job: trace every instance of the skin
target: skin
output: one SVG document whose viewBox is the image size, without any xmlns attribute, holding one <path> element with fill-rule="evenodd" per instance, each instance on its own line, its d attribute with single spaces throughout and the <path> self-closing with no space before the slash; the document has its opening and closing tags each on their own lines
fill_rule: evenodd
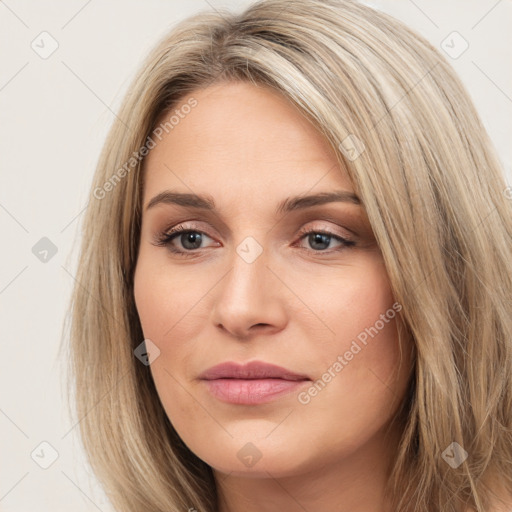
<svg viewBox="0 0 512 512">
<path fill-rule="evenodd" d="M 298 390 L 261 405 L 242 405 L 219 402 L 198 377 L 202 371 L 224 361 L 266 361 L 306 375 L 316 382 L 346 353 L 357 336 L 392 308 L 394 301 L 384 263 L 362 205 L 345 202 L 334 202 L 276 215 L 276 205 L 287 197 L 336 190 L 355 192 L 345 170 L 339 167 L 333 150 L 315 128 L 278 92 L 246 83 L 223 83 L 200 89 L 182 99 L 181 106 L 192 97 L 199 103 L 149 153 L 145 166 L 141 239 L 135 277 L 135 300 L 145 338 L 151 339 L 161 352 L 150 367 L 161 402 L 173 426 L 191 451 L 213 468 L 219 492 L 219 510 L 252 512 L 321 510 L 325 512 L 381 512 L 389 509 L 382 494 L 390 460 L 400 435 L 400 427 L 396 422 L 387 430 L 406 392 L 411 362 L 408 347 L 403 347 L 401 366 L 396 319 L 390 320 L 307 404 L 299 402 Z M 212 195 L 218 208 L 215 212 L 163 203 L 147 208 L 151 199 L 165 190 Z M 177 226 L 205 233 L 193 247 L 179 233 L 169 245 L 194 254 L 183 258 L 156 244 L 159 236 Z M 235 249 L 250 235 L 264 250 L 251 264 L 241 258 Z M 353 240 L 356 245 L 347 247 L 332 237 L 322 242 L 300 234 L 302 229 L 320 230 Z M 248 442 L 257 448 L 244 448 L 262 457 L 250 467 L 236 455 Z M 313 382 L 306 382 L 300 391 L 307 391 Z"/>
</svg>

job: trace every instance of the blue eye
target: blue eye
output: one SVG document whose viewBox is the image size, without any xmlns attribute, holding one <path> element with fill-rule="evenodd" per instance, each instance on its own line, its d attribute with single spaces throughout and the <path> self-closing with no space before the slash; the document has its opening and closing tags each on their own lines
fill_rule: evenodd
<svg viewBox="0 0 512 512">
<path fill-rule="evenodd" d="M 181 226 L 177 226 L 161 234 L 154 245 L 167 247 L 173 253 L 180 256 L 197 256 L 205 237 L 212 240 L 207 234 L 200 230 L 196 229 L 185 229 Z M 306 239 L 311 248 L 302 247 L 300 248 L 314 254 L 339 252 L 356 245 L 354 241 L 345 238 L 328 231 L 324 231 L 315 229 L 301 231 L 299 241 Z M 339 246 L 333 249 L 327 250 L 333 240 L 338 242 Z M 175 243 L 175 239 L 179 240 L 181 247 L 176 247 Z"/>
<path fill-rule="evenodd" d="M 312 249 L 304 249 L 315 253 L 320 252 L 337 252 L 346 248 L 354 246 L 355 242 L 328 231 L 324 231 L 316 229 L 309 229 L 311 230 L 302 231 L 300 240 L 307 238 L 307 241 Z M 341 244 L 341 248 L 326 251 L 332 240 L 336 240 Z"/>
<path fill-rule="evenodd" d="M 193 229 L 186 230 L 179 226 L 165 233 L 162 234 L 157 241 L 156 245 L 167 247 L 171 252 L 181 255 L 185 255 L 201 248 L 204 237 L 209 238 L 204 232 L 197 230 L 191 230 Z M 174 244 L 175 239 L 179 240 L 183 248 L 184 249 L 177 248 Z"/>
<path fill-rule="evenodd" d="M 193 231 L 186 231 L 181 234 L 175 235 L 170 239 L 173 239 L 179 236 L 179 239 L 185 249 L 192 250 L 199 249 L 203 240 L 204 233 L 197 232 Z"/>
</svg>

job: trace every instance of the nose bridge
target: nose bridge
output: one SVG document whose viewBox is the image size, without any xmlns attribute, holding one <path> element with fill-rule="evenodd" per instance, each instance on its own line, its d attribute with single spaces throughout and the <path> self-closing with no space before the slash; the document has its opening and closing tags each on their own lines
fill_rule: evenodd
<svg viewBox="0 0 512 512">
<path fill-rule="evenodd" d="M 281 329 L 285 320 L 283 305 L 279 298 L 279 285 L 278 281 L 269 268 L 269 253 L 254 237 L 245 237 L 234 249 L 230 264 L 230 269 L 219 284 L 214 307 L 214 321 L 216 325 L 225 329 L 238 336 L 246 336 L 252 326 L 262 324 L 269 325 Z"/>
<path fill-rule="evenodd" d="M 259 300 L 268 293 L 267 281 L 271 273 L 268 268 L 268 251 L 264 251 L 263 246 L 252 237 L 247 237 L 235 247 L 230 263 L 231 267 L 230 272 L 226 275 L 225 282 L 222 288 L 222 294 L 228 301 L 235 300 L 240 312 L 244 309 L 254 308 Z"/>
</svg>

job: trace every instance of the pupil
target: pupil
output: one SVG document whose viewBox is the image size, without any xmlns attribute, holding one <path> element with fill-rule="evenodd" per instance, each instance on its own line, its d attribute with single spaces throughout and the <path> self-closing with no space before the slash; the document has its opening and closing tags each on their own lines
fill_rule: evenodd
<svg viewBox="0 0 512 512">
<path fill-rule="evenodd" d="M 199 233 L 195 233 L 191 232 L 183 235 L 181 236 L 184 237 L 184 241 L 182 237 L 182 242 L 184 247 L 190 249 L 194 249 L 199 248 L 194 246 L 194 244 L 198 239 L 199 241 L 199 245 L 200 247 L 201 238 L 201 234 Z M 188 246 L 189 243 L 191 243 L 192 247 Z"/>
<path fill-rule="evenodd" d="M 330 236 L 328 235 L 323 234 L 319 233 L 315 233 L 311 235 L 310 236 L 310 241 L 313 247 L 316 243 L 324 244 L 327 246 L 329 245 Z M 315 247 L 313 248 L 320 249 L 324 249 L 327 247 Z"/>
</svg>

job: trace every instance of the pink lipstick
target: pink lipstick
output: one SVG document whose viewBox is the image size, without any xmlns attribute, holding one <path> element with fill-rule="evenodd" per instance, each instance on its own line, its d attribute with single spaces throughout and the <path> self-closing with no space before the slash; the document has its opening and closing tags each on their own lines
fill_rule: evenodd
<svg viewBox="0 0 512 512">
<path fill-rule="evenodd" d="M 200 375 L 199 379 L 204 380 L 211 394 L 221 401 L 236 404 L 254 405 L 265 403 L 278 398 L 303 386 L 306 382 L 310 382 L 310 378 L 306 375 L 297 373 L 282 367 L 259 361 L 253 361 L 242 365 L 234 362 L 225 362 L 208 369 Z"/>
</svg>

